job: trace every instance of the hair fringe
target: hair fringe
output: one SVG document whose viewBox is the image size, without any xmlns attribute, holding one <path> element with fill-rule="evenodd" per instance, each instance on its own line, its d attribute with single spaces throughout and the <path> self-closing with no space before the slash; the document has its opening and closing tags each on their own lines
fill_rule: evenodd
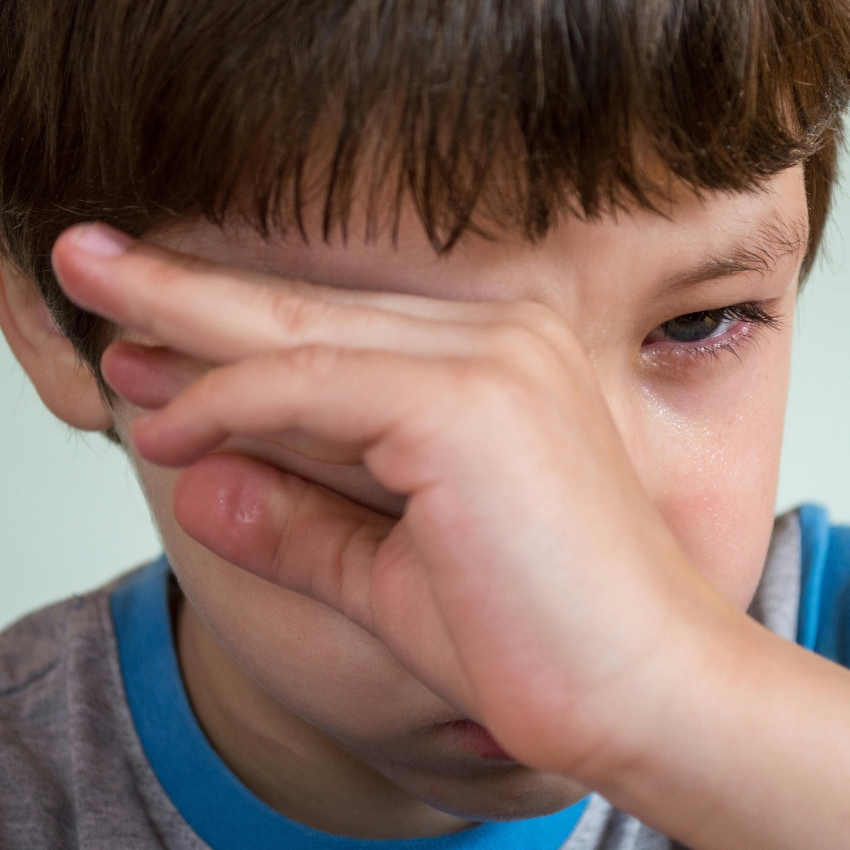
<svg viewBox="0 0 850 850">
<path fill-rule="evenodd" d="M 653 208 L 663 190 L 646 166 L 651 159 L 697 191 L 752 189 L 768 176 L 805 162 L 812 230 L 807 269 L 820 242 L 835 174 L 841 116 L 850 96 L 850 16 L 845 0 L 258 0 L 5 0 L 0 9 L 0 192 L 0 249 L 36 282 L 58 323 L 96 375 L 110 329 L 66 300 L 50 270 L 50 248 L 60 232 L 76 222 L 98 218 L 137 236 L 185 217 L 203 216 L 219 224 L 237 214 L 264 235 L 292 230 L 313 239 L 306 211 L 319 205 L 320 239 L 350 238 L 355 202 L 365 202 L 364 238 L 373 239 L 386 227 L 396 233 L 403 204 L 411 201 L 435 250 L 448 252 L 463 235 L 507 227 L 539 240 L 564 211 L 590 218 L 631 202 Z"/>
</svg>

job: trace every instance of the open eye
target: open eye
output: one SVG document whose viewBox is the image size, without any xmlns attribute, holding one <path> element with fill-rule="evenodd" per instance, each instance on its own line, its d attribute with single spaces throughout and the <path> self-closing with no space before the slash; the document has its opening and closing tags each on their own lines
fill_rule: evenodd
<svg viewBox="0 0 850 850">
<path fill-rule="evenodd" d="M 740 322 L 738 317 L 717 315 L 722 311 L 701 311 L 680 316 L 664 323 L 651 334 L 647 341 L 658 341 L 665 340 L 674 342 L 689 343 L 698 342 L 720 336 Z"/>
<path fill-rule="evenodd" d="M 740 325 L 753 325 L 776 326 L 779 319 L 767 310 L 763 304 L 752 302 L 715 309 L 695 312 L 681 315 L 664 323 L 653 330 L 644 340 L 644 345 L 662 342 L 668 342 L 686 346 L 720 338 Z"/>
</svg>

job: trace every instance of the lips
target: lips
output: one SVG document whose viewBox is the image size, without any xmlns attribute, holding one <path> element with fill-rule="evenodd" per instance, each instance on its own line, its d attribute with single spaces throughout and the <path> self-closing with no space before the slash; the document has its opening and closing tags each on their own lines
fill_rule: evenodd
<svg viewBox="0 0 850 850">
<path fill-rule="evenodd" d="M 466 719 L 446 724 L 445 728 L 452 739 L 464 749 L 470 753 L 481 758 L 498 761 L 509 762 L 515 762 L 514 758 L 504 751 L 483 726 L 471 720 Z"/>
</svg>

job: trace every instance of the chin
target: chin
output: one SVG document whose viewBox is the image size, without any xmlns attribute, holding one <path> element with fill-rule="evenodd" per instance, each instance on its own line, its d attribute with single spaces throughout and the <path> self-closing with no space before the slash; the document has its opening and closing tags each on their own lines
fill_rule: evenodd
<svg viewBox="0 0 850 850">
<path fill-rule="evenodd" d="M 482 765 L 476 770 L 459 770 L 457 765 L 445 772 L 421 771 L 411 767 L 382 768 L 381 772 L 398 786 L 435 809 L 471 821 L 504 821 L 525 819 L 549 815 L 573 805 L 590 793 L 578 783 L 564 776 L 537 771 L 515 763 L 505 764 Z"/>
</svg>

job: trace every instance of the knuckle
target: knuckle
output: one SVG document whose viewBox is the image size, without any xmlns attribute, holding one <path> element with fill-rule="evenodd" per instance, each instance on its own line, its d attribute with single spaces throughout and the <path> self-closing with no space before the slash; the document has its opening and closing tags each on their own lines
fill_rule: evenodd
<svg viewBox="0 0 850 850">
<path fill-rule="evenodd" d="M 331 308 L 330 304 L 277 289 L 262 289 L 262 297 L 268 300 L 266 306 L 273 319 L 282 329 L 287 336 L 302 337 L 306 336 L 325 320 Z"/>
<path fill-rule="evenodd" d="M 185 280 L 198 277 L 209 278 L 212 267 L 210 263 L 197 257 L 189 255 L 174 255 L 170 253 L 166 254 L 158 251 L 154 255 L 146 255 L 148 277 L 152 284 L 169 288 Z"/>
<path fill-rule="evenodd" d="M 548 338 L 525 324 L 505 323 L 494 328 L 494 338 L 493 351 L 497 358 L 502 361 L 510 371 L 516 370 L 528 376 L 539 377 L 548 373 L 558 364 L 557 352 Z"/>
<path fill-rule="evenodd" d="M 146 265 L 145 271 L 148 284 L 156 297 L 158 292 L 166 292 L 173 290 L 175 286 L 185 281 L 187 274 L 185 268 L 166 259 L 157 257 L 150 259 Z"/>
<path fill-rule="evenodd" d="M 522 301 L 513 303 L 513 320 L 533 330 L 538 334 L 545 337 L 556 338 L 564 334 L 565 326 L 563 319 L 554 309 L 545 304 L 535 301 Z"/>
<path fill-rule="evenodd" d="M 335 346 L 319 343 L 300 346 L 287 353 L 286 357 L 291 368 L 297 373 L 309 379 L 319 382 L 328 379 L 339 368 L 341 356 L 341 350 Z"/>
<path fill-rule="evenodd" d="M 548 340 L 553 348 L 558 350 L 567 351 L 574 338 L 563 318 L 554 309 L 547 305 L 536 301 L 521 301 L 512 303 L 509 315 L 513 321 L 526 327 L 542 338 Z"/>
<path fill-rule="evenodd" d="M 493 358 L 485 358 L 477 361 L 456 364 L 452 375 L 455 387 L 455 395 L 460 409 L 472 412 L 477 416 L 503 418 L 511 408 L 523 407 L 527 402 L 528 390 L 513 369 L 506 368 L 502 362 Z"/>
<path fill-rule="evenodd" d="M 548 306 L 538 301 L 523 300 L 511 302 L 509 309 L 509 317 L 516 322 L 531 327 L 547 327 L 551 323 L 561 321 L 556 313 Z"/>
</svg>

